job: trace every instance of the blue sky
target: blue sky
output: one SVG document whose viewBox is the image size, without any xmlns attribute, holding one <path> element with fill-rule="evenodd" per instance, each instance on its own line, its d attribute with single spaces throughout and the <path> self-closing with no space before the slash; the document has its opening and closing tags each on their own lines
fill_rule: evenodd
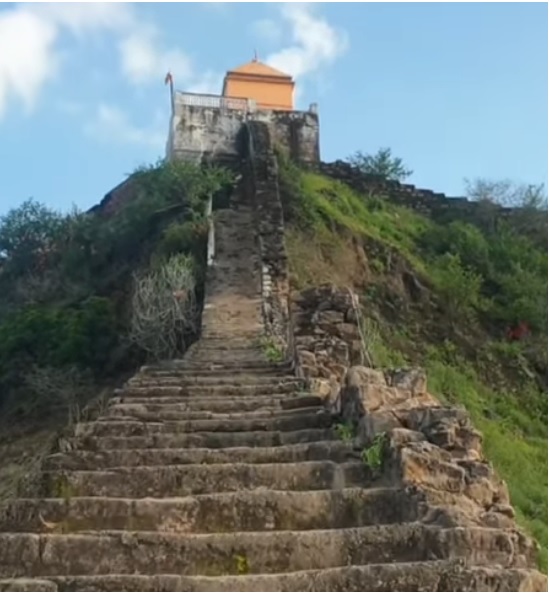
<svg viewBox="0 0 549 593">
<path fill-rule="evenodd" d="M 91 207 L 138 165 L 154 162 L 163 155 L 170 107 L 163 76 L 171 68 L 176 86 L 182 90 L 220 92 L 224 72 L 251 59 L 256 48 L 260 58 L 296 76 L 299 108 L 318 102 L 321 121 L 321 150 L 323 161 L 344 158 L 359 148 L 369 153 L 387 145 L 415 171 L 409 182 L 454 196 L 463 193 L 463 178 L 480 177 L 538 183 L 547 181 L 547 3 L 319 3 L 292 5 L 281 3 L 213 3 L 178 4 L 30 4 L 8 3 L 0 4 L 0 215 L 30 197 L 61 210 Z"/>
</svg>

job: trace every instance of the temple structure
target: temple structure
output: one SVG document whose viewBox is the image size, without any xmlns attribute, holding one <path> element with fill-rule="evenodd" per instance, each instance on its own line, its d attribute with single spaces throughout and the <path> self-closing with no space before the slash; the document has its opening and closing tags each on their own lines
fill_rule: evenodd
<svg viewBox="0 0 549 593">
<path fill-rule="evenodd" d="M 291 158 L 299 162 L 312 163 L 319 161 L 319 124 L 316 104 L 312 104 L 307 111 L 294 109 L 294 92 L 295 84 L 291 76 L 261 62 L 254 58 L 252 61 L 228 71 L 224 77 L 221 95 L 212 95 L 173 91 L 172 108 L 166 154 L 167 159 L 182 159 L 197 162 L 205 160 L 219 162 L 239 161 L 245 148 L 242 143 L 242 131 L 249 121 L 260 121 L 268 124 L 276 143 L 287 150 Z"/>
<path fill-rule="evenodd" d="M 227 97 L 250 99 L 254 101 L 258 109 L 273 110 L 294 111 L 293 100 L 294 82 L 290 76 L 255 59 L 226 73 L 223 85 L 222 96 Z"/>
</svg>

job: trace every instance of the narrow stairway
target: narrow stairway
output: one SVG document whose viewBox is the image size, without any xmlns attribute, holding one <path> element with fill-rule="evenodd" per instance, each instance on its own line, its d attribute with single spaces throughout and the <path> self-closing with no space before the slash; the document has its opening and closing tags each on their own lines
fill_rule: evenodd
<svg viewBox="0 0 549 593">
<path fill-rule="evenodd" d="M 261 321 L 260 297 L 251 208 L 236 200 L 230 209 L 218 213 L 217 256 L 208 284 L 201 339 L 182 360 L 145 367 L 115 395 L 104 415 L 94 422 L 79 424 L 64 450 L 46 458 L 39 498 L 13 500 L 0 511 L 0 585 L 2 591 L 497 591 L 503 582 L 520 584 L 522 571 L 516 569 L 490 569 L 481 565 L 509 564 L 497 530 L 484 529 L 482 550 L 474 547 L 470 530 L 425 525 L 406 491 L 376 482 L 349 445 L 337 438 L 320 400 L 308 394 L 286 364 L 267 362 L 260 343 Z M 462 568 L 463 559 L 477 566 Z"/>
</svg>

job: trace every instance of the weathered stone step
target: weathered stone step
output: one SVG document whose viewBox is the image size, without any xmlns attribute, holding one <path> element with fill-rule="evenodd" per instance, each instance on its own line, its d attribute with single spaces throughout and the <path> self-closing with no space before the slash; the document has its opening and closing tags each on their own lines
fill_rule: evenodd
<svg viewBox="0 0 549 593">
<path fill-rule="evenodd" d="M 262 574 L 368 564 L 462 559 L 473 565 L 495 565 L 522 568 L 521 564 L 533 551 L 527 548 L 526 540 L 515 532 L 483 528 L 459 528 L 443 529 L 415 523 L 332 530 L 257 532 L 238 532 L 227 534 L 186 534 L 151 532 L 105 532 L 70 534 L 34 534 L 8 533 L 0 534 L 0 577 L 69 575 L 126 574 L 167 574 L 220 576 L 243 573 Z"/>
<path fill-rule="evenodd" d="M 130 497 L 135 498 L 183 496 L 265 488 L 276 490 L 319 490 L 360 486 L 366 486 L 372 482 L 370 472 L 362 462 L 349 462 L 342 464 L 324 460 L 311 462 L 248 464 L 243 463 L 223 464 L 197 464 L 139 467 L 119 467 L 108 470 L 90 471 L 46 472 L 42 475 L 41 496 L 50 497 L 98 496 L 105 497 Z"/>
<path fill-rule="evenodd" d="M 162 371 L 179 370 L 183 371 L 202 370 L 206 371 L 218 369 L 223 370 L 228 370 L 232 372 L 247 372 L 252 369 L 255 372 L 259 370 L 267 371 L 282 370 L 290 367 L 289 362 L 280 362 L 278 363 L 266 361 L 252 361 L 247 364 L 243 364 L 239 362 L 227 361 L 215 361 L 195 363 L 190 357 L 183 359 L 178 359 L 168 362 L 142 367 L 142 372 L 148 372 L 149 369 Z"/>
<path fill-rule="evenodd" d="M 232 330 L 229 337 L 227 337 L 227 333 L 223 329 L 227 327 L 226 324 L 221 325 L 217 324 L 218 326 L 216 331 L 203 330 L 201 336 L 201 341 L 207 342 L 219 340 L 232 339 L 248 340 L 253 341 L 256 343 L 261 339 L 264 328 L 261 323 L 255 323 L 252 327 L 252 329 L 244 330 L 238 323 L 234 329 L 234 333 Z"/>
<path fill-rule="evenodd" d="M 21 579 L 0 580 L 0 592 L 55 592 L 59 591 L 58 586 L 55 582 L 46 580 L 34 579 Z"/>
<path fill-rule="evenodd" d="M 52 577 L 55 581 L 25 579 L 22 583 L 18 580 L 0 582 L 0 591 L 125 592 L 149 591 L 154 592 L 178 591 L 199 592 L 314 592 L 343 591 L 400 592 L 418 591 L 431 592 L 459 591 L 468 592 L 497 592 L 502 591 L 531 592 L 547 592 L 547 578 L 539 572 L 531 570 L 478 567 L 466 567 L 456 561 L 430 561 L 426 562 L 352 566 L 275 574 L 210 577 L 194 577 L 171 575 L 148 576 L 144 575 L 115 575 Z"/>
<path fill-rule="evenodd" d="M 243 412 L 267 410 L 291 410 L 299 408 L 314 407 L 318 406 L 322 403 L 320 398 L 310 395 L 296 396 L 259 396 L 253 397 L 245 396 L 241 397 L 237 396 L 215 398 L 211 397 L 157 397 L 153 398 L 147 397 L 134 397 L 130 398 L 116 397 L 110 400 L 109 407 L 140 405 L 152 412 L 165 409 L 197 411 L 209 411 L 215 413 Z"/>
<path fill-rule="evenodd" d="M 216 412 L 204 410 L 196 411 L 178 405 L 170 406 L 155 406 L 161 409 L 150 410 L 143 404 L 124 403 L 110 406 L 105 415 L 98 420 L 124 420 L 150 422 L 174 422 L 208 420 L 213 421 L 231 421 L 251 419 L 263 420 L 297 416 L 313 412 L 326 414 L 325 409 L 319 406 L 286 410 L 276 406 L 267 410 L 263 409 L 250 411 L 226 412 Z"/>
<path fill-rule="evenodd" d="M 161 370 L 157 369 L 142 368 L 140 372 L 142 377 L 145 376 L 153 379 L 167 377 L 172 377 L 184 380 L 190 377 L 199 377 L 206 376 L 210 377 L 223 376 L 232 376 L 237 378 L 250 375 L 259 377 L 262 376 L 268 376 L 279 381 L 281 377 L 292 377 L 293 374 L 289 365 L 278 367 L 262 366 L 247 368 L 243 368 L 239 365 L 226 367 L 219 365 L 212 364 L 210 369 L 208 365 L 201 365 L 196 367 L 178 368 Z"/>
<path fill-rule="evenodd" d="M 71 447 L 92 450 L 121 449 L 172 448 L 217 448 L 240 447 L 277 447 L 277 446 L 328 440 L 337 440 L 337 436 L 332 428 L 326 429 L 311 429 L 289 432 L 281 432 L 277 431 L 269 432 L 258 431 L 254 432 L 238 432 L 234 433 L 220 432 L 214 433 L 156 434 L 139 437 L 97 437 L 75 438 L 67 439 Z"/>
<path fill-rule="evenodd" d="M 118 449 L 99 451 L 76 450 L 69 453 L 56 453 L 47 457 L 44 462 L 44 470 L 90 470 L 107 469 L 125 466 L 162 466 L 192 464 L 211 464 L 232 463 L 236 460 L 241 463 L 281 463 L 326 460 L 341 462 L 356 459 L 357 455 L 349 444 L 339 441 L 327 441 L 275 447 L 240 447 L 221 449 L 205 449 L 201 448 L 185 449 Z"/>
<path fill-rule="evenodd" d="M 161 433 L 166 434 L 176 434 L 198 432 L 217 432 L 294 431 L 310 428 L 320 428 L 332 426 L 332 417 L 326 410 L 320 409 L 315 411 L 279 417 L 275 416 L 222 418 L 198 420 L 169 420 L 157 422 L 152 421 L 126 420 L 105 417 L 89 423 L 80 423 L 76 425 L 74 435 L 79 437 L 96 436 L 142 436 Z"/>
<path fill-rule="evenodd" d="M 294 376 L 275 376 L 251 374 L 247 374 L 235 375 L 231 373 L 211 375 L 207 374 L 191 374 L 184 376 L 164 376 L 138 375 L 126 382 L 126 387 L 140 387 L 147 388 L 151 387 L 176 386 L 184 387 L 207 386 L 225 386 L 254 385 L 277 386 L 281 384 L 291 384 L 300 387 L 304 387 L 304 381 Z"/>
<path fill-rule="evenodd" d="M 248 365 L 253 362 L 260 363 L 269 361 L 266 356 L 262 351 L 252 355 L 247 353 L 238 353 L 231 351 L 219 351 L 211 352 L 197 351 L 188 358 L 194 363 L 201 364 L 216 363 L 220 361 L 231 362 L 244 365 Z"/>
<path fill-rule="evenodd" d="M 399 489 L 369 489 L 355 488 L 345 490 L 293 492 L 263 490 L 159 499 L 91 498 L 20 499 L 8 502 L 0 513 L 0 530 L 13 532 L 64 533 L 83 531 L 122 530 L 156 531 L 179 533 L 225 533 L 233 531 L 257 531 L 310 530 L 358 527 L 379 524 L 415 522 L 421 512 L 421 500 Z"/>
<path fill-rule="evenodd" d="M 303 383 L 298 380 L 293 380 L 273 384 L 223 385 L 192 385 L 180 386 L 176 385 L 139 387 L 133 386 L 129 386 L 115 391 L 116 396 L 131 397 L 136 396 L 140 397 L 147 396 L 151 397 L 164 396 L 209 396 L 216 397 L 246 395 L 253 396 L 283 394 L 286 393 L 299 393 L 302 388 Z"/>
<path fill-rule="evenodd" d="M 280 411 L 319 407 L 324 403 L 318 396 L 310 395 L 292 396 L 280 395 L 278 396 L 261 396 L 253 397 L 245 396 L 241 397 L 237 396 L 215 398 L 171 397 L 157 397 L 153 399 L 146 397 L 134 397 L 127 399 L 120 397 L 114 397 L 109 402 L 108 409 L 112 408 L 139 407 L 150 412 L 159 412 L 167 410 L 176 411 L 189 411 L 219 413 L 231 413 L 240 412 L 244 414 L 255 411 L 259 413 L 264 410 L 268 412 L 276 410 Z"/>
<path fill-rule="evenodd" d="M 257 340 L 242 340 L 238 341 L 226 339 L 220 339 L 215 341 L 211 340 L 202 342 L 199 342 L 193 352 L 195 353 L 204 352 L 225 352 L 229 351 L 233 353 L 240 354 L 248 353 L 252 355 L 260 354 L 264 353 Z"/>
</svg>

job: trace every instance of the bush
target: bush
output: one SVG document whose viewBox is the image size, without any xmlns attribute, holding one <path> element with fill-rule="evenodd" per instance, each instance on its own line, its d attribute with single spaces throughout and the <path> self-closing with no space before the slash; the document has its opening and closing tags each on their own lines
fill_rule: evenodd
<svg viewBox="0 0 549 593">
<path fill-rule="evenodd" d="M 132 313 L 130 339 L 149 354 L 154 359 L 171 358 L 186 351 L 186 338 L 198 332 L 198 312 L 195 295 L 196 286 L 194 261 L 191 257 L 184 255 L 177 255 L 172 257 L 156 271 L 143 275 L 134 277 L 135 284 L 132 301 Z"/>
<path fill-rule="evenodd" d="M 74 366 L 81 371 L 89 370 L 96 375 L 104 373 L 110 357 L 119 340 L 119 330 L 111 303 L 107 298 L 91 297 L 82 303 L 79 307 L 69 308 L 60 308 L 44 306 L 29 306 L 7 316 L 0 325 L 0 406 L 20 395 L 30 368 L 49 368 L 66 370 Z M 30 397 L 35 398 L 31 392 Z"/>
<path fill-rule="evenodd" d="M 476 311 L 486 309 L 486 302 L 481 295 L 482 277 L 469 269 L 465 268 L 462 264 L 459 256 L 448 253 L 436 259 L 433 278 L 438 291 L 446 305 L 452 321 L 472 321 Z"/>
</svg>

